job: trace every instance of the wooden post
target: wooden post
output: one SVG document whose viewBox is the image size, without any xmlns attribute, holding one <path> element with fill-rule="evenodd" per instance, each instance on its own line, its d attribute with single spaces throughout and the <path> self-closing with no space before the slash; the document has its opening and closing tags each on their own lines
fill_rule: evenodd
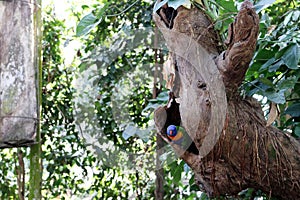
<svg viewBox="0 0 300 200">
<path fill-rule="evenodd" d="M 41 179 L 42 175 L 41 160 L 40 127 L 41 83 L 41 5 L 41 0 L 30 0 L 26 1 L 14 0 L 2 0 L 0 3 L 0 148 L 27 146 L 31 146 L 30 157 L 30 190 L 29 199 L 41 199 Z"/>
<path fill-rule="evenodd" d="M 41 188 L 42 190 L 42 164 L 41 153 L 42 155 L 41 142 L 40 123 L 38 123 L 36 138 L 36 144 L 32 145 L 30 151 L 30 171 L 29 194 L 29 200 L 35 199 L 36 200 L 42 199 Z M 41 0 L 34 0 L 35 4 L 34 12 L 33 17 L 34 15 L 34 36 L 35 46 L 34 51 L 35 49 L 34 65 L 37 70 L 38 68 L 37 81 L 39 83 L 37 99 L 38 103 L 39 103 L 37 108 L 38 112 L 38 118 L 41 119 L 41 110 L 42 88 L 42 30 L 41 32 L 42 27 L 41 4 Z"/>
<path fill-rule="evenodd" d="M 38 83 L 37 79 L 38 75 L 38 68 L 35 64 L 36 55 L 35 24 L 36 4 L 30 1 L 25 1 L 11 0 L 9 1 L 0 1 L 0 148 L 11 147 L 28 146 L 35 143 L 37 127 L 39 123 L 38 114 Z"/>
</svg>

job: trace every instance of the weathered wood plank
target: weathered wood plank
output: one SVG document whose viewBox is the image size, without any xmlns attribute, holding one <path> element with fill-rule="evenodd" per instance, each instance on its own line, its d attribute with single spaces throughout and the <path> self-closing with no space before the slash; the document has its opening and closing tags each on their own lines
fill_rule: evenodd
<svg viewBox="0 0 300 200">
<path fill-rule="evenodd" d="M 38 83 L 37 79 L 38 75 L 38 69 L 35 64 L 36 51 L 34 24 L 34 14 L 35 5 L 29 1 L 11 0 L 13 1 L 0 1 L 0 148 L 20 146 L 28 146 L 35 142 L 36 133 L 38 122 L 38 99 L 37 95 Z"/>
</svg>

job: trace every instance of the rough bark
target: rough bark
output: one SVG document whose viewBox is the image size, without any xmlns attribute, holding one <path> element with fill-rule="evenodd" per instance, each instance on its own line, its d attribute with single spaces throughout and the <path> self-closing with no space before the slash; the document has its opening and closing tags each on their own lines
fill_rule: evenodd
<svg viewBox="0 0 300 200">
<path fill-rule="evenodd" d="M 34 58 L 37 56 L 34 51 L 36 44 L 34 40 L 35 35 L 34 26 L 34 15 L 35 3 L 27 1 L 10 0 L 12 1 L 0 1 L 0 148 L 7 147 L 24 146 L 28 146 L 35 142 L 36 132 L 39 121 L 38 118 L 38 104 L 37 95 L 38 83 L 37 79 L 38 73 L 38 69 L 36 65 L 34 65 Z"/>
<path fill-rule="evenodd" d="M 163 155 L 164 151 L 163 147 L 165 145 L 163 140 L 157 132 L 156 143 L 156 168 L 155 172 L 156 176 L 155 185 L 155 199 L 158 200 L 163 200 L 164 198 L 164 171 L 162 167 L 161 166 L 160 156 Z M 154 61 L 155 65 L 154 76 L 153 91 L 152 95 L 153 99 L 157 98 L 158 94 L 157 90 L 158 74 L 158 65 L 164 64 L 163 63 L 163 56 L 162 54 L 158 52 L 158 29 L 156 26 L 155 30 L 154 41 Z"/>
<path fill-rule="evenodd" d="M 242 82 L 254 52 L 258 33 L 259 20 L 249 1 L 245 1 L 234 22 L 229 29 L 228 38 L 225 42 L 227 48 L 224 52 L 220 52 L 218 37 L 212 28 L 210 20 L 202 12 L 195 8 L 188 10 L 182 7 L 176 10 L 175 18 L 167 17 L 166 6 L 154 15 L 154 19 L 163 34 L 174 61 L 177 71 L 175 83 L 180 88 L 178 92 L 171 93 L 170 104 L 164 107 L 158 108 L 155 113 L 155 120 L 157 128 L 166 142 L 170 143 L 179 156 L 188 163 L 193 170 L 197 178 L 197 182 L 202 190 L 212 197 L 223 195 L 235 195 L 242 190 L 250 187 L 255 189 L 259 189 L 272 196 L 280 197 L 282 199 L 300 199 L 300 147 L 299 142 L 285 133 L 272 126 L 267 126 L 259 103 L 250 97 L 244 98 L 239 96 L 238 89 Z M 196 145 L 199 153 L 189 152 L 170 142 L 166 136 L 166 127 L 171 124 L 183 126 Z M 180 104 L 175 102 L 175 97 L 180 97 Z"/>
</svg>

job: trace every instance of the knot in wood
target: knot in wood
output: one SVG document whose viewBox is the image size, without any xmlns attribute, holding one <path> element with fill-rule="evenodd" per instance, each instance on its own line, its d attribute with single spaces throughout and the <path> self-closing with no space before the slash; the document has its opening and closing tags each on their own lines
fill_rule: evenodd
<svg viewBox="0 0 300 200">
<path fill-rule="evenodd" d="M 206 105 L 209 106 L 211 105 L 210 99 L 208 97 L 205 101 Z"/>
<path fill-rule="evenodd" d="M 207 87 L 206 83 L 200 80 L 197 81 L 197 86 L 199 89 L 206 90 L 206 85 Z"/>
</svg>

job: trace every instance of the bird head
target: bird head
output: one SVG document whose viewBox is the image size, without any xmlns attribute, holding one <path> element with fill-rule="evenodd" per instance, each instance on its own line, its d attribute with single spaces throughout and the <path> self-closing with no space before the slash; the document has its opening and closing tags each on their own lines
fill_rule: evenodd
<svg viewBox="0 0 300 200">
<path fill-rule="evenodd" d="M 167 131 L 167 135 L 173 137 L 177 135 L 177 129 L 175 125 L 170 125 L 169 127 L 168 125 Z"/>
</svg>

